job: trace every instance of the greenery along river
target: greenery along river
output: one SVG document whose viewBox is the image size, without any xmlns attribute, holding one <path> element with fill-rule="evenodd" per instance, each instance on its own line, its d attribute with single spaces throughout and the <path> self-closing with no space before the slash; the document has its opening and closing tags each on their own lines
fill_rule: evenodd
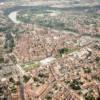
<svg viewBox="0 0 100 100">
<path fill-rule="evenodd" d="M 14 23 L 19 24 L 20 22 L 27 23 L 37 24 L 41 26 L 48 27 L 52 28 L 53 29 L 69 31 L 73 32 L 78 33 L 78 31 L 75 26 L 76 26 L 76 22 L 74 21 L 79 21 L 80 24 L 83 28 L 86 24 L 89 28 L 92 24 L 97 27 L 99 26 L 96 26 L 98 22 L 100 19 L 100 18 L 99 14 L 96 14 L 97 11 L 100 10 L 100 6 L 86 7 L 87 6 L 83 7 L 79 7 L 81 6 L 75 7 L 71 7 L 59 8 L 47 6 L 38 5 L 40 6 L 18 6 L 7 9 L 4 11 L 7 16 L 9 15 L 9 17 Z"/>
</svg>

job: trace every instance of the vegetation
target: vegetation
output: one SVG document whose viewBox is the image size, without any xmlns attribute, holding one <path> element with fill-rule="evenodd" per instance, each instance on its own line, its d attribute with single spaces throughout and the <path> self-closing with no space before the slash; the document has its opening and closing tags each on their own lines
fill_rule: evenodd
<svg viewBox="0 0 100 100">
<path fill-rule="evenodd" d="M 83 67 L 84 73 L 91 73 L 91 69 L 89 67 L 85 67 L 84 69 Z"/>
<path fill-rule="evenodd" d="M 98 55 L 98 58 L 97 56 L 95 60 L 98 62 L 100 61 L 100 57 Z"/>
<path fill-rule="evenodd" d="M 52 98 L 52 97 L 48 95 L 48 96 L 45 97 L 46 100 L 51 100 Z"/>
<path fill-rule="evenodd" d="M 2 57 L 0 57 L 0 63 L 3 63 L 4 62 L 4 58 Z"/>
<path fill-rule="evenodd" d="M 80 26 L 84 28 L 85 25 L 87 25 L 89 29 L 90 25 L 93 25 L 94 28 L 98 27 L 97 23 L 97 19 L 98 20 L 100 19 L 99 14 L 96 14 L 95 11 L 92 11 L 92 14 L 90 8 L 86 7 L 87 8 L 83 7 L 83 8 L 81 7 L 77 8 L 77 7 L 74 9 L 75 8 L 69 9 L 65 8 L 61 9 L 61 8 L 52 7 L 44 6 L 46 7 L 41 6 L 37 6 L 35 9 L 34 7 L 32 8 L 24 9 L 19 12 L 17 18 L 19 20 L 25 23 L 29 23 L 36 24 L 41 26 L 48 27 L 53 29 L 62 30 L 78 33 L 79 33 L 79 30 L 81 29 L 77 28 L 76 27 L 76 21 L 80 23 L 77 23 L 81 25 Z M 76 11 L 79 9 L 83 11 L 83 9 L 87 9 L 86 8 L 90 10 L 90 12 L 84 14 L 80 14 L 80 12 Z M 74 11 L 74 10 L 78 13 L 71 14 L 73 13 L 70 13 L 70 14 L 66 12 L 70 10 L 70 11 Z M 54 14 L 54 16 L 51 15 Z M 98 7 L 97 8 L 98 10 Z"/>
<path fill-rule="evenodd" d="M 5 42 L 4 48 L 8 51 L 6 52 L 12 52 L 13 48 L 15 45 L 13 37 L 11 34 L 12 33 L 6 33 L 5 39 L 6 37 Z"/>
<path fill-rule="evenodd" d="M 15 86 L 16 85 L 12 83 L 10 87 L 9 87 L 11 92 L 14 93 L 18 92 L 17 91 L 17 87 Z"/>
<path fill-rule="evenodd" d="M 24 75 L 23 78 L 25 83 L 29 81 L 30 77 L 31 76 L 28 76 Z"/>
<path fill-rule="evenodd" d="M 23 67 L 23 68 L 25 71 L 29 71 L 35 68 L 39 67 L 40 64 L 38 63 L 33 63 L 29 64 L 25 64 Z"/>
<path fill-rule="evenodd" d="M 64 54 L 66 54 L 70 53 L 74 51 L 74 49 L 66 48 L 61 48 L 63 49 L 59 49 L 58 51 L 61 56 Z"/>
<path fill-rule="evenodd" d="M 70 87 L 75 90 L 80 90 L 81 89 L 81 85 L 84 84 L 79 80 L 75 79 L 70 82 Z"/>
<path fill-rule="evenodd" d="M 85 100 L 95 100 L 94 96 L 91 94 L 87 94 L 85 98 Z"/>
<path fill-rule="evenodd" d="M 98 81 L 100 81 L 100 76 L 98 75 L 94 75 L 92 78 Z"/>
</svg>

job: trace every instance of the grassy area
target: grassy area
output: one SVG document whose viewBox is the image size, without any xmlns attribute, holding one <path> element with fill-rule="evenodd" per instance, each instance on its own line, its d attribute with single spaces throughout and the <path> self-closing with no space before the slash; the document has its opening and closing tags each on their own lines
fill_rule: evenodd
<svg viewBox="0 0 100 100">
<path fill-rule="evenodd" d="M 35 68 L 39 67 L 40 63 L 39 65 L 39 62 L 35 62 L 35 63 L 26 64 L 22 66 L 25 71 L 30 71 Z"/>
</svg>

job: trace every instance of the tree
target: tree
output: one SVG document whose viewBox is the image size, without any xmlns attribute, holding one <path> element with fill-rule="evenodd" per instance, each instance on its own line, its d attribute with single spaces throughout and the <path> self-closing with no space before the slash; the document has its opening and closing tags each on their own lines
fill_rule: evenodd
<svg viewBox="0 0 100 100">
<path fill-rule="evenodd" d="M 85 99 L 86 100 L 95 100 L 94 96 L 91 94 L 90 94 L 86 96 Z"/>
<path fill-rule="evenodd" d="M 6 37 L 5 42 L 4 48 L 9 52 L 12 52 L 13 48 L 15 45 L 13 37 L 10 33 L 6 33 L 5 39 Z"/>
<path fill-rule="evenodd" d="M 76 79 L 75 79 L 70 83 L 70 87 L 75 90 L 80 90 L 81 88 L 80 84 L 81 86 L 83 83 Z"/>
</svg>

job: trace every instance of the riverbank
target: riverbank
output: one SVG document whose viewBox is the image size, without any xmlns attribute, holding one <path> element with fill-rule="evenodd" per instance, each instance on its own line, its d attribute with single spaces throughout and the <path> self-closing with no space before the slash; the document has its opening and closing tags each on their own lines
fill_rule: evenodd
<svg viewBox="0 0 100 100">
<path fill-rule="evenodd" d="M 18 11 L 13 11 L 15 12 L 11 12 L 8 16 L 15 24 L 20 24 L 21 23 L 18 19 L 17 21 L 17 17 L 16 19 Z"/>
</svg>

